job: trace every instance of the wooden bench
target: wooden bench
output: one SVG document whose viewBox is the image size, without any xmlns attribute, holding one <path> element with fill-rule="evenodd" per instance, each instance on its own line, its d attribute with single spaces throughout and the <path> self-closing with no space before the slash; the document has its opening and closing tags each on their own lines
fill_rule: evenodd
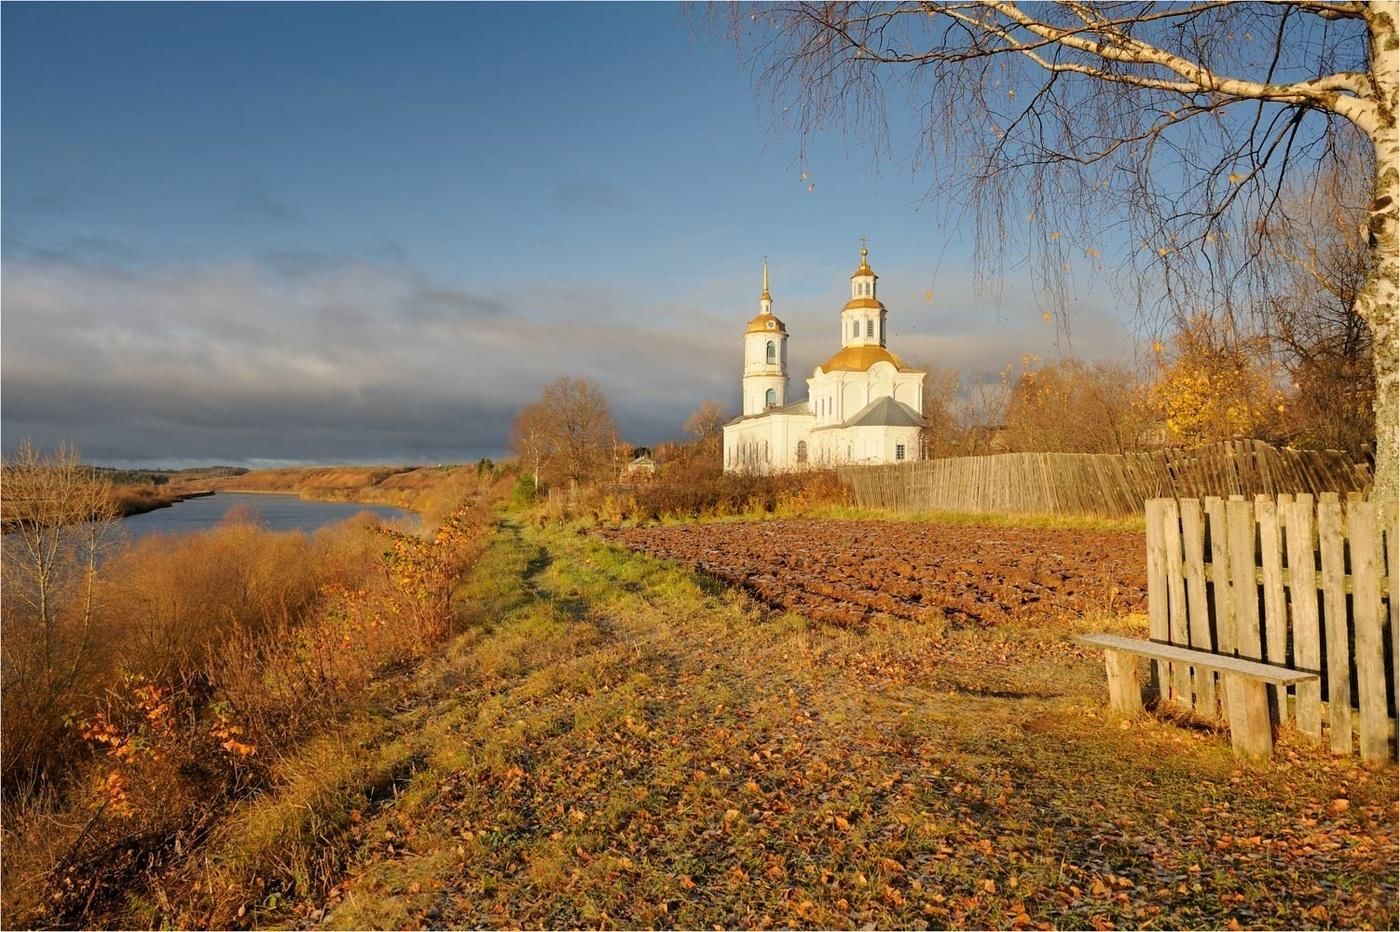
<svg viewBox="0 0 1400 932">
<path fill-rule="evenodd" d="M 1104 649 L 1111 707 L 1122 714 L 1133 715 L 1143 710 L 1137 658 L 1142 657 L 1186 665 L 1222 673 L 1233 749 L 1237 754 L 1260 757 L 1272 756 L 1274 735 L 1267 686 L 1295 684 L 1319 679 L 1318 675 L 1243 658 L 1146 640 L 1106 634 L 1077 636 L 1078 643 Z"/>
</svg>

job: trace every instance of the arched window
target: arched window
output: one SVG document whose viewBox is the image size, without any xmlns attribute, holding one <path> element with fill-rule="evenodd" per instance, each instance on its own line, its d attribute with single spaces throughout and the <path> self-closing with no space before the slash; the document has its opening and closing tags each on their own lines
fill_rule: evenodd
<svg viewBox="0 0 1400 932">
<path fill-rule="evenodd" d="M 776 405 L 776 392 L 774 388 L 769 388 L 766 393 L 765 398 L 765 406 L 772 407 Z"/>
<path fill-rule="evenodd" d="M 858 338 L 860 334 L 860 323 L 858 319 L 853 322 L 852 336 Z"/>
<path fill-rule="evenodd" d="M 806 441 L 799 441 L 796 448 L 796 460 L 798 464 L 806 464 L 808 455 L 807 450 L 807 445 Z"/>
<path fill-rule="evenodd" d="M 766 359 L 768 364 L 774 364 L 776 361 L 776 344 L 772 341 L 768 341 L 766 345 Z"/>
</svg>

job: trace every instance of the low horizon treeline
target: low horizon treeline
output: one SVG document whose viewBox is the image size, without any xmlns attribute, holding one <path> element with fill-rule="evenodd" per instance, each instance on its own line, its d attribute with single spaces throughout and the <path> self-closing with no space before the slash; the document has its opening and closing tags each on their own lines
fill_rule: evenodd
<svg viewBox="0 0 1400 932">
<path fill-rule="evenodd" d="M 162 882 L 162 866 L 239 799 L 264 788 L 276 762 L 360 701 L 368 685 L 419 659 L 456 629 L 451 590 L 476 554 L 504 480 L 494 475 L 475 484 L 428 536 L 381 526 L 366 516 L 309 534 L 270 531 L 236 508 L 214 529 L 190 534 L 147 537 L 115 549 L 102 483 L 68 450 L 61 457 L 4 463 L 3 490 L 10 508 L 34 516 L 5 537 L 3 604 L 3 691 L 4 915 L 12 925 L 92 925 L 146 886 Z M 187 902 L 194 924 L 227 925 L 237 918 L 226 910 L 240 894 L 195 884 L 161 892 L 169 902 Z"/>
</svg>

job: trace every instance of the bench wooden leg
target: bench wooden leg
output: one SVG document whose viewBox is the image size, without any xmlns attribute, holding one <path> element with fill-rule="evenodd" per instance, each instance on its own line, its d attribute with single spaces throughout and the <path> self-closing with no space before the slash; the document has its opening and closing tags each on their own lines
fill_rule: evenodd
<svg viewBox="0 0 1400 932">
<path fill-rule="evenodd" d="M 1143 707 L 1138 671 L 1138 656 L 1117 650 L 1109 649 L 1104 652 L 1111 708 L 1120 714 L 1131 717 L 1141 712 Z"/>
<path fill-rule="evenodd" d="M 1222 677 L 1225 681 L 1232 745 L 1237 755 L 1266 758 L 1272 757 L 1274 740 L 1272 720 L 1269 707 L 1268 686 L 1262 681 L 1227 673 Z"/>
</svg>

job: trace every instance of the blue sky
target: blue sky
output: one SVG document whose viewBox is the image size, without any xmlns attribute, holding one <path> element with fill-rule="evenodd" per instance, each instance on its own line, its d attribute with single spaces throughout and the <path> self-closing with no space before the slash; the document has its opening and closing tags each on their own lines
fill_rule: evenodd
<svg viewBox="0 0 1400 932">
<path fill-rule="evenodd" d="M 968 231 L 924 195 L 934 178 L 911 170 L 915 127 L 894 125 L 894 158 L 878 161 L 865 141 L 835 132 L 818 138 L 801 166 L 796 136 L 774 126 L 733 48 L 671 5 L 9 4 L 3 7 L 3 430 L 6 449 L 22 438 L 75 441 L 93 459 L 110 462 L 438 460 L 501 454 L 511 414 L 555 374 L 592 375 L 605 385 L 627 438 L 645 444 L 676 436 L 687 412 L 711 397 L 737 406 L 740 334 L 755 305 L 761 256 L 771 259 L 777 312 L 789 322 L 795 384 L 836 347 L 836 320 L 861 235 L 868 235 L 891 322 L 891 347 L 911 360 L 982 376 L 1026 352 L 1120 357 L 1131 352 L 1127 318 L 1106 295 L 1085 294 L 1076 310 L 1073 344 L 1043 321 L 1028 278 L 1012 271 L 994 295 L 973 288 Z"/>
</svg>

